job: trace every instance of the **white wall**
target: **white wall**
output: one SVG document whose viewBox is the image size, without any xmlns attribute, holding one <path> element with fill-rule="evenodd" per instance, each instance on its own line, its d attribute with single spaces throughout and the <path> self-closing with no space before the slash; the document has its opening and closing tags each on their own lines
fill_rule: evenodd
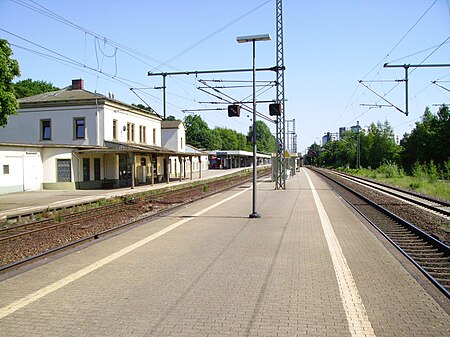
<svg viewBox="0 0 450 337">
<path fill-rule="evenodd" d="M 0 193 L 7 193 L 24 191 L 29 190 L 37 190 L 41 189 L 43 178 L 43 174 L 41 152 L 40 148 L 17 147 L 1 146 L 0 149 Z"/>
<path fill-rule="evenodd" d="M 100 145 L 97 127 L 97 119 L 101 117 L 97 115 L 97 110 L 96 106 L 81 106 L 79 107 L 66 107 L 50 108 L 26 109 L 19 109 L 17 115 L 11 115 L 8 121 L 8 125 L 0 130 L 0 142 L 31 144 L 60 144 L 83 145 Z M 85 118 L 86 135 L 85 139 L 74 139 L 74 123 L 73 118 L 81 117 Z M 41 140 L 41 119 L 51 119 L 51 141 L 46 141 Z"/>
<path fill-rule="evenodd" d="M 71 182 L 82 181 L 82 163 L 76 158 L 72 156 L 72 149 L 64 148 L 44 148 L 42 152 L 43 170 L 43 183 L 53 183 L 57 182 L 57 159 L 71 159 Z"/>
<path fill-rule="evenodd" d="M 104 115 L 104 139 L 108 141 L 114 141 L 113 132 L 113 120 L 117 120 L 117 138 L 115 141 L 122 142 L 127 142 L 127 123 L 131 123 L 135 125 L 134 137 L 135 143 L 140 143 L 140 130 L 139 126 L 146 126 L 146 144 L 161 146 L 161 120 L 147 116 L 134 113 L 109 106 L 105 106 Z M 153 129 L 156 129 L 156 143 L 153 142 Z"/>
<path fill-rule="evenodd" d="M 162 141 L 162 146 L 178 152 L 185 152 L 185 145 L 186 139 L 184 126 L 181 123 L 178 129 L 161 129 L 162 133 L 161 137 Z"/>
</svg>

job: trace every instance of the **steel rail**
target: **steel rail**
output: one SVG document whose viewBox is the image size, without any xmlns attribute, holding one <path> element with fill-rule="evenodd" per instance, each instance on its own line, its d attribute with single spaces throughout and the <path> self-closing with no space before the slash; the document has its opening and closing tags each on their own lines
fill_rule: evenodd
<svg viewBox="0 0 450 337">
<path fill-rule="evenodd" d="M 350 188 L 333 178 L 328 176 L 319 170 L 313 170 L 314 171 L 323 176 L 362 200 L 382 213 L 388 218 L 396 222 L 402 227 L 410 231 L 426 242 L 430 244 L 444 254 L 446 258 L 450 258 L 450 247 L 441 242 L 418 228 L 414 225 L 398 216 L 364 196 Z M 426 270 L 407 252 L 402 248 L 386 233 L 360 210 L 358 209 L 356 205 L 338 192 L 336 191 L 346 202 L 360 214 L 378 231 L 401 253 L 415 266 L 416 266 L 421 273 L 449 299 L 450 299 L 450 292 Z"/>
<path fill-rule="evenodd" d="M 37 254 L 1 267 L 0 268 L 0 273 L 10 270 L 19 266 L 27 264 L 45 257 L 65 250 L 72 247 L 97 239 L 110 233 L 112 233 L 130 226 L 142 224 L 156 219 L 164 214 L 173 212 L 180 208 L 200 200 L 231 189 L 253 180 L 250 178 L 239 182 L 225 188 L 214 191 L 201 196 L 175 205 L 137 219 L 119 225 L 74 241 L 59 247 L 54 248 L 42 253 Z M 270 172 L 263 174 L 259 177 L 264 177 L 271 174 Z M 236 176 L 232 176 L 224 180 L 237 177 Z"/>
<path fill-rule="evenodd" d="M 332 172 L 347 179 L 363 184 L 367 182 L 371 184 L 381 186 L 390 190 L 389 192 L 393 195 L 400 198 L 434 211 L 438 213 L 442 213 L 446 216 L 450 216 L 450 211 L 440 208 L 443 207 L 450 207 L 450 203 L 444 200 L 440 200 L 429 196 L 423 195 L 410 191 L 402 189 L 398 187 L 392 186 L 361 177 L 357 177 L 344 173 L 332 170 Z M 416 199 L 422 199 L 435 204 L 440 206 L 434 206 L 422 201 Z M 375 186 L 370 186 L 379 191 L 388 192 L 384 190 Z M 401 192 L 399 193 L 391 192 L 393 191 Z"/>
</svg>

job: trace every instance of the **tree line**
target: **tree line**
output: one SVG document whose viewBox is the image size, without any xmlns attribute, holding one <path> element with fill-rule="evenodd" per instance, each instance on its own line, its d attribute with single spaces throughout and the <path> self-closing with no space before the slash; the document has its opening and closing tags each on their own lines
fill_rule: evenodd
<svg viewBox="0 0 450 337">
<path fill-rule="evenodd" d="M 423 165 L 436 169 L 441 178 L 450 179 L 450 117 L 448 105 L 443 104 L 434 115 L 427 106 L 420 122 L 415 122 L 415 127 L 410 134 L 406 133 L 400 143 L 396 145 L 393 129 L 387 120 L 383 123 L 372 123 L 367 130 L 359 132 L 345 131 L 341 136 L 340 140 L 328 142 L 322 147 L 315 143 L 310 146 L 304 160 L 306 164 L 322 166 L 333 168 L 356 168 L 357 163 L 358 145 L 360 150 L 360 167 L 376 169 L 385 164 L 395 164 L 407 174 L 412 174 L 418 165 Z"/>
<path fill-rule="evenodd" d="M 231 129 L 221 127 L 217 127 L 210 129 L 207 123 L 202 119 L 200 115 L 193 114 L 185 117 L 184 122 L 186 129 L 186 142 L 191 145 L 201 149 L 210 150 L 235 150 L 252 151 L 252 144 L 251 140 L 253 132 L 252 126 L 250 126 L 247 135 L 243 134 Z M 270 154 L 275 152 L 276 144 L 276 138 L 272 135 L 268 126 L 262 121 L 256 121 L 256 139 L 258 153 L 263 153 Z"/>
</svg>

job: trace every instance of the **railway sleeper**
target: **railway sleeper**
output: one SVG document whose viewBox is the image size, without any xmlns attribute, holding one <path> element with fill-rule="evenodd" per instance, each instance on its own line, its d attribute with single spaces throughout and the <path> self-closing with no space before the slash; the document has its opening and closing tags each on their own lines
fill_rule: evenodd
<svg viewBox="0 0 450 337">
<path fill-rule="evenodd" d="M 445 259 L 444 253 L 440 252 L 432 252 L 425 251 L 421 252 L 412 252 L 409 254 L 411 257 L 418 258 L 440 258 Z"/>
<path fill-rule="evenodd" d="M 426 260 L 428 261 L 420 261 L 420 265 L 427 270 L 430 269 L 435 269 L 436 267 L 445 268 L 447 269 L 450 268 L 450 263 L 445 261 L 432 261 Z"/>
<path fill-rule="evenodd" d="M 412 237 L 414 238 L 392 238 L 397 242 L 408 244 L 412 246 L 419 246 L 430 245 L 427 242 L 420 239 L 416 236 Z"/>
<path fill-rule="evenodd" d="M 450 272 L 441 272 L 427 271 L 428 273 L 436 279 L 438 278 L 442 278 L 444 280 L 450 281 Z"/>
<path fill-rule="evenodd" d="M 388 232 L 386 233 L 399 234 L 408 234 L 412 233 L 408 230 L 401 227 L 398 228 L 393 228 L 385 232 Z"/>
<path fill-rule="evenodd" d="M 411 241 L 413 240 L 417 240 L 417 236 L 413 234 L 409 233 L 402 234 L 392 233 L 394 234 L 389 234 L 389 236 L 395 239 L 400 240 L 407 240 Z"/>
<path fill-rule="evenodd" d="M 430 257 L 426 257 L 414 256 L 410 256 L 412 257 L 418 262 L 423 262 L 421 261 L 428 262 L 432 262 L 430 263 L 437 262 L 444 264 L 449 264 L 450 266 L 450 262 L 447 258 L 441 257 L 434 257 L 436 258 Z"/>
<path fill-rule="evenodd" d="M 444 280 L 438 278 L 438 279 L 435 278 L 436 281 L 446 288 L 449 289 L 450 285 L 450 282 L 449 281 L 444 279 Z"/>
</svg>

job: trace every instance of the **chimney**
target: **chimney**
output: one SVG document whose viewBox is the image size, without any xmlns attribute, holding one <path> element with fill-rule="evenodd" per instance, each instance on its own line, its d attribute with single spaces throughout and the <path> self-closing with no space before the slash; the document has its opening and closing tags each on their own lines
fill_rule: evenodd
<svg viewBox="0 0 450 337">
<path fill-rule="evenodd" d="M 73 79 L 72 82 L 72 90 L 83 90 L 84 88 L 84 80 L 82 79 Z"/>
</svg>

